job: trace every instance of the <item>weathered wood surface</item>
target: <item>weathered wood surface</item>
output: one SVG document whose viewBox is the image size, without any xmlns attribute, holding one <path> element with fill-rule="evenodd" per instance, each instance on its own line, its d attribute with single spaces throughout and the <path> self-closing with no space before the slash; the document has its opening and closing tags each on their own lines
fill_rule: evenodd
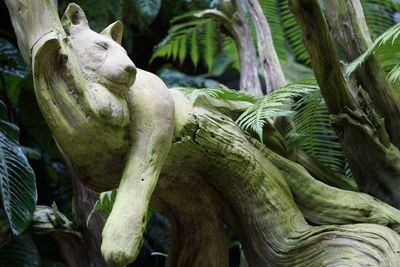
<svg viewBox="0 0 400 267">
<path fill-rule="evenodd" d="M 58 19 L 44 18 L 57 29 L 38 39 L 33 46 L 32 61 L 37 97 L 45 118 L 60 146 L 70 160 L 76 175 L 89 186 L 99 191 L 119 186 L 119 192 L 111 214 L 103 230 L 102 253 L 108 266 L 124 266 L 135 259 L 140 249 L 145 223 L 145 213 L 149 205 L 167 215 L 172 223 L 173 245 L 168 261 L 170 266 L 228 266 L 227 248 L 225 244 L 222 222 L 227 222 L 241 242 L 250 266 L 321 266 L 348 265 L 397 266 L 400 261 L 400 237 L 395 231 L 399 232 L 400 215 L 399 211 L 365 194 L 337 189 L 317 181 L 301 166 L 276 153 L 239 129 L 230 116 L 234 113 L 223 101 L 204 98 L 193 106 L 182 93 L 168 89 L 156 75 L 137 69 L 135 85 L 126 89 L 101 81 L 104 75 L 115 75 L 127 84 L 120 66 L 115 69 L 108 65 L 107 56 L 122 56 L 123 49 L 117 43 L 119 34 L 112 34 L 107 37 L 89 31 L 83 11 L 77 5 L 70 5 L 64 17 L 63 29 Z M 25 20 L 16 14 L 20 1 L 7 1 L 15 25 L 31 22 L 34 29 L 35 20 Z M 97 53 L 88 59 L 80 55 L 88 45 Z M 86 44 L 80 38 L 82 30 L 91 35 Z M 334 96 L 347 101 L 345 92 L 332 92 Z M 45 2 L 35 1 L 26 6 L 43 7 Z M 23 26 L 22 34 L 30 35 Z M 90 68 L 90 64 L 101 64 L 94 68 Z M 125 116 L 125 106 L 129 111 L 129 116 Z M 341 107 L 334 107 L 339 112 L 344 112 Z M 272 149 L 281 146 L 271 143 Z M 21 45 L 21 50 L 31 45 Z M 316 225 L 307 224 L 306 219 Z"/>
<path fill-rule="evenodd" d="M 320 7 L 316 0 L 291 0 L 289 6 L 302 29 L 304 43 L 310 55 L 313 70 L 332 119 L 332 124 L 338 136 L 345 154 L 358 185 L 360 191 L 370 194 L 396 207 L 400 207 L 400 151 L 391 141 L 385 127 L 385 120 L 375 112 L 371 99 L 360 91 L 360 101 L 356 101 L 351 94 L 344 77 L 341 64 Z"/>
</svg>

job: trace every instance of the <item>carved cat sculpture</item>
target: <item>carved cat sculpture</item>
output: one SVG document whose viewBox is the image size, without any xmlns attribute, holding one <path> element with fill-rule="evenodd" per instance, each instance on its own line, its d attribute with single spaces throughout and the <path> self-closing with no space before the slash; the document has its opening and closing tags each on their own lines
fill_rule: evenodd
<svg viewBox="0 0 400 267">
<path fill-rule="evenodd" d="M 61 21 L 66 33 L 55 36 L 37 44 L 33 52 L 33 72 L 35 76 L 35 92 L 43 114 L 58 144 L 68 159 L 75 174 L 84 184 L 97 191 L 103 191 L 118 187 L 119 191 L 112 211 L 103 230 L 102 252 L 108 266 L 124 266 L 135 259 L 141 246 L 147 208 L 149 202 L 160 172 L 171 145 L 174 127 L 174 101 L 167 87 L 157 76 L 136 68 L 124 49 L 120 45 L 122 34 L 122 22 L 114 22 L 99 34 L 90 29 L 85 15 L 81 8 L 75 4 L 70 4 Z"/>
</svg>

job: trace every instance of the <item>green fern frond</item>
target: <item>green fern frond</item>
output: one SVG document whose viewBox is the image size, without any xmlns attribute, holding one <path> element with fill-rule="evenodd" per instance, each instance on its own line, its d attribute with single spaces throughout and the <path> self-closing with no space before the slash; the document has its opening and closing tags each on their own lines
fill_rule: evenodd
<svg viewBox="0 0 400 267">
<path fill-rule="evenodd" d="M 187 51 L 190 51 L 190 59 L 196 68 L 200 58 L 203 58 L 209 70 L 211 70 L 218 47 L 217 33 L 220 25 L 211 18 L 201 18 L 194 16 L 200 12 L 190 12 L 174 18 L 170 21 L 174 23 L 180 22 L 178 24 L 172 25 L 167 35 L 156 47 L 150 62 L 151 62 L 158 57 L 169 58 L 173 60 L 178 60 L 182 64 L 188 55 Z M 192 18 L 195 20 L 187 21 L 183 21 L 188 18 Z"/>
<path fill-rule="evenodd" d="M 205 25 L 203 35 L 202 42 L 204 54 L 204 58 L 207 66 L 209 70 L 211 70 L 216 52 L 217 52 L 218 45 L 216 37 L 217 36 L 216 27 L 217 29 L 217 24 L 214 20 L 209 20 Z"/>
<path fill-rule="evenodd" d="M 222 88 L 198 88 L 182 87 L 172 88 L 182 91 L 190 101 L 194 104 L 199 97 L 209 97 L 216 98 L 224 100 L 237 101 L 243 101 L 253 103 L 257 100 L 253 97 L 244 93 L 234 90 Z"/>
<path fill-rule="evenodd" d="M 223 35 L 223 49 L 232 62 L 232 66 L 235 70 L 240 71 L 240 61 L 238 52 L 235 41 L 229 36 L 225 35 Z"/>
<path fill-rule="evenodd" d="M 315 90 L 308 93 L 295 104 L 294 113 L 292 117 L 293 125 L 293 129 L 289 132 L 287 140 L 289 145 L 295 145 L 299 147 L 308 154 L 322 163 L 334 171 L 345 174 L 345 158 L 340 145 L 338 138 L 331 125 L 330 116 L 323 98 L 318 87 L 316 87 Z"/>
<path fill-rule="evenodd" d="M 265 96 L 259 100 L 251 107 L 243 113 L 241 115 L 236 122 L 243 130 L 250 130 L 258 134 L 260 140 L 262 140 L 263 132 L 263 127 L 266 121 L 279 116 L 287 116 L 293 113 L 292 108 L 294 103 L 293 98 L 301 96 L 308 92 L 316 90 L 317 86 L 315 80 L 306 80 L 294 83 L 285 86 Z"/>
<path fill-rule="evenodd" d="M 254 105 L 244 112 L 236 121 L 243 130 L 249 130 L 256 133 L 262 141 L 263 139 L 263 128 L 267 120 L 269 120 L 274 117 L 291 115 L 293 122 L 293 127 L 287 136 L 287 144 L 299 146 L 305 152 L 333 170 L 342 174 L 345 174 L 345 159 L 337 136 L 332 128 L 331 123 L 330 116 L 315 79 L 310 79 L 287 85 L 257 101 Z"/>
<path fill-rule="evenodd" d="M 199 11 L 195 10 L 193 11 L 192 11 L 185 13 L 184 14 L 173 17 L 170 21 L 171 24 L 174 24 L 179 21 L 182 20 L 193 17 L 193 15 L 197 13 Z"/>
<path fill-rule="evenodd" d="M 297 61 L 309 66 L 310 64 L 310 60 L 309 55 L 302 41 L 302 35 L 301 30 L 295 19 L 293 14 L 291 12 L 288 7 L 288 0 L 274 0 L 280 2 L 280 15 L 285 36 L 288 43 L 291 51 L 295 57 Z"/>
<path fill-rule="evenodd" d="M 400 23 L 395 25 L 390 28 L 376 39 L 372 45 L 367 51 L 348 65 L 346 69 L 346 75 L 350 75 L 364 63 L 369 57 L 373 55 L 377 55 L 378 59 L 387 58 L 391 58 L 396 60 L 400 52 L 399 48 L 400 46 L 400 42 L 399 38 L 400 34 Z M 394 70 L 390 75 L 390 79 L 393 81 L 397 81 L 399 77 L 398 71 Z M 396 67 L 400 62 L 391 60 L 389 64 L 395 65 L 395 69 L 399 69 Z M 387 65 L 383 67 L 387 67 Z"/>
<path fill-rule="evenodd" d="M 197 64 L 200 52 L 198 50 L 197 34 L 207 23 L 211 19 L 198 19 L 198 20 L 186 22 L 177 25 L 173 25 L 169 30 L 168 35 L 157 45 L 150 61 L 151 62 L 158 57 L 170 58 L 175 59 L 179 58 L 180 61 L 183 62 L 187 55 L 187 46 L 191 44 L 191 58 L 195 67 Z M 194 41 L 196 43 L 194 48 L 193 45 Z M 190 39 L 190 42 L 187 41 Z"/>
<path fill-rule="evenodd" d="M 361 2 L 364 10 L 364 14 L 366 19 L 367 24 L 370 30 L 371 37 L 374 39 L 378 37 L 394 24 L 393 15 L 395 11 L 395 6 L 392 0 L 362 0 Z"/>
<path fill-rule="evenodd" d="M 262 9 L 267 19 L 272 35 L 274 46 L 278 56 L 281 61 L 286 61 L 287 53 L 287 47 L 283 29 L 282 24 L 280 13 L 280 7 L 279 0 L 260 0 L 259 2 Z"/>
<path fill-rule="evenodd" d="M 190 52 L 191 60 L 196 68 L 199 60 L 199 52 L 197 36 L 197 31 L 193 31 L 192 30 L 190 39 L 191 41 Z"/>
</svg>

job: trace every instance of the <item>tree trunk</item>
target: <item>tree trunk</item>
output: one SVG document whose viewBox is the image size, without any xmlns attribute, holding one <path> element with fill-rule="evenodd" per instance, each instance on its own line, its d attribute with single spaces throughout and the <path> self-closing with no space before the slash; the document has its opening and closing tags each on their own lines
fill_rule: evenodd
<svg viewBox="0 0 400 267">
<path fill-rule="evenodd" d="M 364 17 L 362 6 L 359 0 L 324 0 L 327 17 L 330 22 L 332 33 L 335 41 L 337 42 L 344 53 L 348 61 L 352 61 L 365 52 L 372 43 L 368 31 Z M 378 112 L 384 119 L 386 129 L 392 143 L 400 148 L 400 112 L 399 97 L 395 94 L 393 86 L 386 80 L 386 75 L 384 71 L 380 66 L 376 58 L 372 56 L 356 72 L 356 80 L 361 87 L 367 91 L 375 106 Z"/>
<path fill-rule="evenodd" d="M 246 20 L 246 16 L 239 0 L 233 0 L 232 3 L 235 11 L 232 20 L 233 22 L 232 26 L 234 39 L 238 50 L 241 69 L 240 67 L 241 74 L 240 87 L 241 91 L 246 92 L 252 95 L 259 96 L 263 95 L 259 78 L 258 73 L 257 65 L 258 59 L 254 45 L 252 39 L 250 30 Z"/>
<path fill-rule="evenodd" d="M 221 23 L 229 33 L 232 38 L 234 39 L 236 47 L 238 51 L 240 63 L 240 91 L 256 96 L 262 96 L 263 94 L 257 68 L 258 57 L 252 39 L 251 32 L 246 20 L 246 15 L 241 5 L 240 1 L 235 0 L 230 2 L 220 2 L 218 5 L 218 10 L 212 9 L 208 9 L 195 14 L 196 17 L 211 17 Z"/>
<path fill-rule="evenodd" d="M 289 7 L 294 14 L 303 31 L 303 40 L 309 52 L 313 69 L 318 83 L 332 119 L 333 126 L 339 138 L 350 167 L 356 179 L 359 189 L 363 192 L 368 193 L 396 207 L 400 207 L 400 160 L 400 153 L 397 147 L 390 142 L 383 119 L 376 114 L 371 102 L 367 95 L 361 95 L 360 104 L 355 100 L 346 84 L 340 63 L 323 15 L 316 0 L 292 0 Z"/>
<path fill-rule="evenodd" d="M 76 208 L 75 213 L 75 221 L 77 225 L 79 230 L 81 231 L 86 244 L 87 249 L 87 253 L 93 266 L 103 267 L 107 266 L 101 254 L 100 248 L 101 244 L 101 233 L 104 225 L 103 220 L 98 214 L 94 214 L 87 225 L 87 220 L 88 216 L 94 207 L 96 201 L 98 200 L 99 194 L 87 188 L 78 181 L 75 176 L 73 184 L 74 193 L 74 203 Z M 85 265 L 79 265 L 83 267 Z"/>
<path fill-rule="evenodd" d="M 124 266 L 135 259 L 139 250 L 146 221 L 145 213 L 149 205 L 167 215 L 172 224 L 173 246 L 168 259 L 169 266 L 228 266 L 228 249 L 225 242 L 223 223 L 227 223 L 241 241 L 249 266 L 328 266 L 332 265 L 397 266 L 400 261 L 400 237 L 395 231 L 400 232 L 400 211 L 365 194 L 333 188 L 314 179 L 303 167 L 272 151 L 280 146 L 281 138 L 271 138 L 268 143 L 262 144 L 239 129 L 232 118 L 236 108 L 232 102 L 203 98 L 194 105 L 179 91 L 168 90 L 156 76 L 141 70 L 137 70 L 136 81 L 125 97 L 103 116 L 97 115 L 94 104 L 108 103 L 108 94 L 99 87 L 93 92 L 83 65 L 92 62 L 81 61 L 77 54 L 90 38 L 100 38 L 99 34 L 89 31 L 83 10 L 72 3 L 66 11 L 64 26 L 71 27 L 68 35 L 59 27 L 60 21 L 46 18 L 52 30 L 33 43 L 32 66 L 36 93 L 45 118 L 80 181 L 99 191 L 119 186 L 117 199 L 103 231 L 101 250 L 108 266 Z M 293 6 L 304 26 L 311 17 L 302 15 L 312 13 L 315 24 L 304 27 L 314 30 L 306 33 L 317 77 L 331 113 L 352 122 L 359 117 L 349 111 L 350 106 L 361 113 L 360 108 L 347 91 L 335 54 L 327 58 L 322 54 L 320 45 L 325 44 L 329 53 L 333 49 L 316 2 L 306 0 L 300 5 Z M 20 1 L 6 0 L 16 29 L 28 29 L 23 23 L 31 23 L 30 29 L 42 24 L 15 14 Z M 78 207 L 82 224 L 94 199 L 78 185 Z M 130 107 L 127 125 L 106 116 L 122 110 L 126 106 Z M 346 134 L 345 144 L 356 137 L 361 139 L 361 125 L 353 123 Z M 382 135 L 378 141 L 367 139 L 367 145 L 386 151 L 388 146 Z M 45 3 L 38 0 L 26 6 L 37 10 L 49 8 Z M 99 251 L 99 236 L 96 232 L 90 246 L 92 251 Z M 31 31 L 21 30 L 17 38 L 30 38 Z M 78 32 L 83 26 L 86 32 L 84 40 L 80 43 Z M 266 121 L 271 136 L 280 136 L 272 126 Z M 123 57 L 120 46 L 111 55 Z M 335 82 L 338 89 L 327 91 L 327 86 Z M 375 133 L 382 133 L 381 128 L 372 128 Z M 328 76 L 324 64 L 332 71 Z M 362 150 L 359 158 L 368 156 Z M 321 34 L 320 40 L 316 40 L 315 33 Z M 315 48 L 309 41 L 315 41 Z M 114 63 L 112 70 L 117 70 Z"/>
<path fill-rule="evenodd" d="M 260 5 L 258 0 L 244 0 L 250 12 L 256 30 L 257 36 L 258 51 L 262 67 L 263 67 L 264 75 L 266 83 L 266 90 L 267 94 L 285 85 L 286 83 L 284 75 L 273 43 L 272 34 L 270 29 L 266 18 Z"/>
</svg>

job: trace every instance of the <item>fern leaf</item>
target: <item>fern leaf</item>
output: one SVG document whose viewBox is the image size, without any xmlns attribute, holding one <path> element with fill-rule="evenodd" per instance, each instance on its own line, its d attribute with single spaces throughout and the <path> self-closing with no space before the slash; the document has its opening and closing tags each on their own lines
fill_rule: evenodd
<svg viewBox="0 0 400 267">
<path fill-rule="evenodd" d="M 390 28 L 376 39 L 372 45 L 367 51 L 348 65 L 346 69 L 346 75 L 350 75 L 364 63 L 370 56 L 374 55 L 378 55 L 382 52 L 388 58 L 391 54 L 394 58 L 399 52 L 398 48 L 400 43 L 399 37 L 400 35 L 400 23 L 395 25 Z M 394 72 L 391 77 L 393 81 L 394 77 L 393 75 L 398 72 Z"/>
<path fill-rule="evenodd" d="M 191 41 L 190 54 L 192 62 L 193 63 L 196 68 L 199 60 L 199 52 L 197 36 L 197 31 L 192 31 L 191 34 Z"/>
<path fill-rule="evenodd" d="M 343 153 L 337 136 L 332 128 L 331 123 L 330 116 L 323 98 L 317 86 L 316 90 L 306 93 L 303 98 L 296 102 L 292 119 L 294 127 L 288 135 L 288 145 L 297 145 L 309 155 L 318 160 L 331 169 L 342 174 L 345 174 L 345 158 Z"/>
<path fill-rule="evenodd" d="M 171 27 L 168 34 L 155 48 L 155 50 L 150 60 L 150 64 L 156 57 L 172 58 L 174 60 L 178 59 L 182 63 L 187 55 L 187 46 L 190 45 L 191 46 L 190 50 L 191 58 L 195 66 L 197 65 L 199 58 L 199 49 L 197 41 L 197 32 L 202 29 L 204 25 L 208 23 L 210 19 L 198 19 L 198 20 L 180 23 Z M 188 38 L 191 38 L 189 43 Z"/>
<path fill-rule="evenodd" d="M 229 36 L 225 35 L 223 35 L 223 49 L 226 53 L 232 62 L 232 66 L 235 70 L 240 71 L 240 61 L 238 52 L 235 41 Z"/>
<path fill-rule="evenodd" d="M 274 46 L 278 56 L 281 61 L 286 61 L 286 51 L 287 53 L 286 41 L 284 37 L 284 32 L 281 19 L 280 12 L 279 0 L 260 0 L 259 2 L 262 9 L 267 19 L 272 35 Z"/>
<path fill-rule="evenodd" d="M 295 19 L 293 15 L 290 11 L 288 7 L 288 0 L 274 0 L 280 2 L 280 14 L 284 35 L 289 45 L 289 48 L 295 57 L 297 61 L 309 66 L 310 64 L 310 60 L 309 55 L 302 41 L 302 35 L 301 30 Z M 265 0 L 263 1 L 269 1 Z"/>
<path fill-rule="evenodd" d="M 364 11 L 365 18 L 368 26 L 370 30 L 371 36 L 374 39 L 382 34 L 389 28 L 394 24 L 393 16 L 395 7 L 392 0 L 381 0 L 377 1 L 375 0 L 362 0 L 361 3 L 363 7 Z"/>
<path fill-rule="evenodd" d="M 216 32 L 217 26 L 215 21 L 209 20 L 204 26 L 203 40 L 202 42 L 204 54 L 204 58 L 209 71 L 210 70 L 211 70 L 216 52 L 217 50 L 217 39 L 216 41 L 217 30 Z"/>
<path fill-rule="evenodd" d="M 188 34 L 184 35 L 180 38 L 179 47 L 178 58 L 180 63 L 182 64 L 186 56 L 187 46 L 187 35 Z"/>
<path fill-rule="evenodd" d="M 292 108 L 293 102 L 293 98 L 301 96 L 307 92 L 316 90 L 316 84 L 315 80 L 305 80 L 287 85 L 265 96 L 259 100 L 251 107 L 243 113 L 241 115 L 236 122 L 243 130 L 250 130 L 258 134 L 260 140 L 262 140 L 263 134 L 263 127 L 266 121 L 278 116 L 287 116 L 293 113 Z"/>
</svg>

